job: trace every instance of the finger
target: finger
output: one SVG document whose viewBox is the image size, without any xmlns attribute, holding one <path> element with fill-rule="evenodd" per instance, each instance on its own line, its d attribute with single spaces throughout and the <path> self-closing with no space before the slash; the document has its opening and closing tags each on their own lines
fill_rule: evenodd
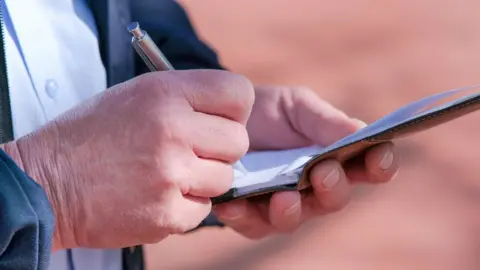
<svg viewBox="0 0 480 270">
<path fill-rule="evenodd" d="M 249 146 L 249 139 L 245 126 L 233 121 L 219 117 L 198 113 L 194 115 L 191 124 L 187 127 L 188 131 L 189 141 L 192 142 L 193 150 L 198 157 L 224 161 L 233 164 L 247 153 Z"/>
<path fill-rule="evenodd" d="M 351 119 L 344 113 L 323 100 L 315 93 L 308 89 L 303 89 L 299 91 L 292 91 L 294 106 L 296 107 L 297 119 L 302 119 L 302 121 L 297 121 L 299 131 L 316 144 L 322 146 L 329 145 L 342 138 L 356 131 L 361 127 L 358 120 Z"/>
<path fill-rule="evenodd" d="M 171 234 L 179 234 L 184 233 L 195 228 L 208 216 L 211 211 L 211 202 L 209 198 L 204 198 L 196 197 L 188 195 L 183 195 L 178 193 L 175 199 L 170 201 L 170 207 L 168 211 L 170 219 L 166 221 L 168 225 L 167 225 L 171 230 Z"/>
<path fill-rule="evenodd" d="M 313 192 L 317 200 L 318 204 L 313 206 L 317 211 L 328 212 L 339 210 L 346 205 L 350 197 L 351 187 L 343 170 L 340 163 L 334 160 L 325 160 L 313 168 L 310 175 L 310 180 L 313 188 Z"/>
<path fill-rule="evenodd" d="M 300 218 L 302 213 L 302 202 L 300 192 L 296 191 L 286 191 L 284 192 L 277 192 L 273 194 L 270 203 L 269 216 L 271 224 L 275 227 L 278 231 L 285 232 L 291 231 L 299 226 L 300 222 Z"/>
<path fill-rule="evenodd" d="M 234 173 L 232 165 L 219 161 L 208 159 L 197 158 L 189 167 L 184 169 L 189 172 L 183 176 L 181 187 L 182 194 L 187 194 L 193 196 L 208 198 L 221 195 L 228 191 L 232 186 L 234 178 Z"/>
<path fill-rule="evenodd" d="M 248 238 L 255 239 L 261 238 L 269 234 L 273 228 L 254 205 L 245 200 L 238 200 L 227 203 L 216 205 L 213 210 L 216 217 L 226 225 L 236 231 Z"/>
<path fill-rule="evenodd" d="M 399 167 L 398 156 L 395 152 L 395 148 L 392 142 L 387 142 L 370 148 L 365 154 L 354 161 L 348 162 L 346 165 L 346 171 L 348 178 L 352 181 L 358 182 L 381 183 L 390 181 L 394 177 L 397 172 Z"/>
<path fill-rule="evenodd" d="M 183 91 L 187 99 L 195 111 L 227 118 L 238 122 L 245 125 L 249 117 L 254 101 L 254 88 L 251 82 L 243 76 L 235 74 L 230 72 L 218 70 L 197 70 L 193 71 L 176 71 L 176 73 L 184 83 Z"/>
</svg>

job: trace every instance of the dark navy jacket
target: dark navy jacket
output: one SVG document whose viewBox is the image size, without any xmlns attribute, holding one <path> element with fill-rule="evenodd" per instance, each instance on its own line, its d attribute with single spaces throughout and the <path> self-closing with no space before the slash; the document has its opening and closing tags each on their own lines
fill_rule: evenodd
<svg viewBox="0 0 480 270">
<path fill-rule="evenodd" d="M 94 13 L 100 37 L 100 48 L 107 71 L 108 83 L 112 85 L 125 81 L 148 70 L 140 58 L 135 55 L 130 43 L 131 39 L 130 33 L 126 31 L 128 24 L 132 21 L 138 21 L 142 27 L 146 30 L 175 68 L 179 70 L 204 68 L 213 69 L 222 69 L 215 52 L 199 40 L 183 8 L 174 0 L 89 0 L 91 8 Z"/>
<path fill-rule="evenodd" d="M 126 28 L 131 21 L 138 21 L 149 33 L 176 69 L 222 69 L 215 52 L 198 39 L 185 11 L 174 0 L 89 0 L 89 4 L 94 14 L 98 28 L 101 54 L 107 73 L 108 85 L 111 86 L 148 71 L 144 63 L 135 55 L 130 43 L 131 38 Z M 55 221 L 51 207 L 43 190 L 23 172 L 16 165 L 4 152 L 0 152 L 0 269 L 31 270 L 47 269 L 49 260 Z M 12 131 L 10 113 L 8 106 L 8 86 L 6 74 L 4 51 L 0 55 L 0 137 L 3 142 L 10 140 Z M 125 270 L 139 270 L 143 268 L 141 247 L 137 247 L 133 253 L 124 248 L 123 261 Z M 209 216 L 201 225 L 220 225 L 213 216 Z M 3 38 L 0 49 L 4 50 Z"/>
</svg>

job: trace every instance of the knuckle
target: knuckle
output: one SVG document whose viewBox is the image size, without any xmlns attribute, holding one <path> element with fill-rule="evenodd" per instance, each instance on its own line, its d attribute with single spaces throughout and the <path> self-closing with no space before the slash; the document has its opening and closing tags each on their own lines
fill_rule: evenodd
<svg viewBox="0 0 480 270">
<path fill-rule="evenodd" d="M 186 223 L 178 221 L 172 220 L 171 224 L 169 228 L 170 234 L 183 234 L 190 230 L 191 228 Z"/>
<path fill-rule="evenodd" d="M 171 234 L 177 234 L 185 232 L 188 230 L 188 226 L 184 223 L 185 217 L 182 220 L 181 214 L 177 214 L 178 210 L 174 208 L 174 204 L 171 200 L 170 202 L 164 204 L 160 204 L 153 210 L 151 224 L 152 237 L 156 239 L 166 238 L 165 237 Z"/>
<path fill-rule="evenodd" d="M 244 107 L 249 108 L 253 106 L 255 95 L 254 87 L 252 83 L 249 79 L 244 76 L 237 74 L 235 74 L 234 77 L 235 78 L 231 85 L 237 86 L 235 87 L 237 91 L 234 92 L 239 95 L 237 100 L 244 106 Z"/>
<path fill-rule="evenodd" d="M 185 204 L 185 200 L 182 195 L 179 198 L 177 191 L 169 192 L 171 196 L 160 196 L 159 199 L 153 207 L 147 209 L 151 218 L 147 224 L 155 240 L 160 240 L 172 234 L 182 234 L 191 230 L 198 226 L 211 211 L 211 204 L 209 199 L 207 198 L 201 200 L 197 203 L 191 204 L 189 203 Z M 192 198 L 189 200 L 196 200 L 196 198 Z"/>
<path fill-rule="evenodd" d="M 146 76 L 146 78 L 142 80 L 141 84 L 142 92 L 146 100 L 146 102 L 155 108 L 164 112 L 169 110 L 163 110 L 164 107 L 171 107 L 172 105 L 177 103 L 185 98 L 185 89 L 188 84 L 189 86 L 189 79 L 181 74 L 177 71 L 165 71 L 161 72 L 150 72 L 140 76 Z"/>
<path fill-rule="evenodd" d="M 246 114 L 250 114 L 251 111 L 254 103 L 255 97 L 254 89 L 250 82 L 246 83 L 240 82 L 241 87 L 235 87 L 230 91 L 234 91 L 234 100 L 233 104 L 235 109 Z"/>
<path fill-rule="evenodd" d="M 158 174 L 158 179 L 160 187 L 163 190 L 169 190 L 175 188 L 179 189 L 180 184 L 182 181 L 183 175 L 182 170 L 179 170 L 175 164 L 171 161 L 159 161 L 157 166 L 159 175 Z"/>
<path fill-rule="evenodd" d="M 171 215 L 171 219 L 169 221 L 169 233 L 172 234 L 183 234 L 193 229 L 201 223 L 202 219 L 193 220 L 189 220 L 189 218 L 185 217 L 183 213 L 178 213 L 179 214 L 175 214 Z M 177 213 L 178 211 L 177 211 L 173 213 Z"/>
<path fill-rule="evenodd" d="M 147 73 L 140 76 L 142 79 L 141 81 L 142 87 L 146 97 L 150 100 L 156 101 L 161 100 L 170 87 L 169 78 L 163 74 L 155 72 L 150 72 L 152 73 Z"/>
<path fill-rule="evenodd" d="M 178 121 L 180 116 L 173 117 L 175 116 L 167 114 L 157 115 L 151 124 L 152 132 L 156 138 L 157 144 L 168 142 L 177 141 L 182 135 L 182 130 L 186 128 L 183 125 L 182 121 Z"/>
<path fill-rule="evenodd" d="M 218 90 L 224 92 L 225 96 L 228 96 L 231 103 L 230 105 L 232 110 L 242 112 L 249 112 L 253 106 L 255 98 L 255 94 L 254 87 L 251 81 L 244 76 L 237 74 L 224 71 L 222 76 L 218 76 Z"/>
<path fill-rule="evenodd" d="M 138 239 L 143 243 L 155 243 L 160 241 L 165 238 L 169 235 L 169 219 L 166 210 L 165 212 L 165 207 L 158 207 L 149 210 L 150 219 L 143 221 L 143 229 L 141 234 Z"/>
<path fill-rule="evenodd" d="M 306 94 L 306 95 L 315 94 L 313 90 L 309 87 L 305 86 L 295 86 L 297 87 L 293 87 L 292 90 L 299 93 Z"/>
<path fill-rule="evenodd" d="M 290 87 L 284 88 L 284 91 L 286 91 L 290 92 L 293 96 L 294 99 L 300 99 L 298 100 L 304 99 L 317 98 L 319 97 L 317 93 L 310 88 L 305 86 L 298 86 L 294 87 Z"/>
<path fill-rule="evenodd" d="M 167 108 L 167 106 L 163 106 L 154 112 L 149 119 L 142 119 L 138 121 L 144 120 L 142 123 L 143 126 L 147 126 L 149 132 L 144 137 L 138 139 L 148 139 L 149 144 L 158 148 L 159 149 L 170 149 L 175 146 L 182 146 L 189 145 L 189 138 L 191 137 L 192 127 L 186 123 L 191 117 L 188 112 L 179 111 L 171 108 Z M 168 155 L 169 151 L 163 151 L 164 155 Z"/>
</svg>

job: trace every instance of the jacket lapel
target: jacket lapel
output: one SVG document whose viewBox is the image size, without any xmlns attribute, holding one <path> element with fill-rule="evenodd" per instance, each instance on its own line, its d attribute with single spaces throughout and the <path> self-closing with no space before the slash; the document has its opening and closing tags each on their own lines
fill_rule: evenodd
<svg viewBox="0 0 480 270">
<path fill-rule="evenodd" d="M 131 37 L 127 30 L 127 27 L 131 20 L 130 9 L 130 0 L 89 0 L 89 5 L 95 17 L 99 35 L 99 44 L 103 62 L 107 73 L 107 77 L 108 87 L 117 84 L 132 78 L 134 74 L 134 52 L 130 43 Z"/>
<path fill-rule="evenodd" d="M 5 143 L 14 139 L 13 132 L 13 128 L 11 110 L 9 94 L 9 88 L 7 72 L 7 68 L 5 48 L 4 37 L 3 4 L 4 6 L 3 0 L 0 0 L 0 29 L 1 33 L 0 40 L 0 143 Z"/>
</svg>

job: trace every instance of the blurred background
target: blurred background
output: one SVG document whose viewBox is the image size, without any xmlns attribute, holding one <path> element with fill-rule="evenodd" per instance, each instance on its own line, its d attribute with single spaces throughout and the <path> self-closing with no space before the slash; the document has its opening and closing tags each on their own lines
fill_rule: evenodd
<svg viewBox="0 0 480 270">
<path fill-rule="evenodd" d="M 257 84 L 303 85 L 312 88 L 322 97 L 356 118 L 371 122 L 405 104 L 430 94 L 468 85 L 480 83 L 480 0 L 430 0 L 416 1 L 394 0 L 352 0 L 336 1 L 314 0 L 222 0 L 182 0 L 201 37 L 217 50 L 225 66 L 236 72 L 244 74 Z M 173 269 L 382 269 L 480 269 L 480 113 L 475 113 L 399 142 L 404 158 L 402 169 L 394 182 L 377 187 L 362 187 L 345 211 L 307 223 L 293 235 L 272 237 L 259 241 L 249 241 L 227 229 L 206 229 L 190 235 L 171 237 L 159 244 L 147 247 L 148 270 Z"/>
</svg>

